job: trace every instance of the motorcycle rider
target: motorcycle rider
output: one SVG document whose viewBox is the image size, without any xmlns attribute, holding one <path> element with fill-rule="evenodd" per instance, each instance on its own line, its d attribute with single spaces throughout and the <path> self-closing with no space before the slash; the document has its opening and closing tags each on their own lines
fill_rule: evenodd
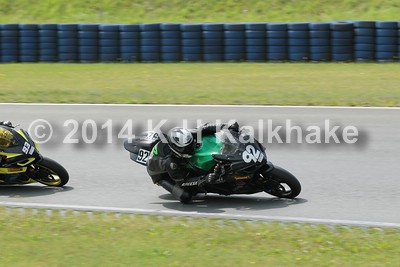
<svg viewBox="0 0 400 267">
<path fill-rule="evenodd" d="M 166 137 L 167 143 L 160 141 L 154 147 L 147 164 L 147 171 L 154 183 L 160 185 L 175 195 L 182 199 L 183 198 L 188 197 L 180 186 L 189 177 L 190 173 L 182 167 L 186 164 L 193 155 L 198 147 L 198 135 L 204 136 L 214 134 L 223 129 L 239 132 L 239 126 L 237 122 L 234 123 L 217 125 L 213 124 L 205 124 L 196 129 L 191 130 L 179 127 L 174 128 L 169 131 Z M 208 184 L 212 184 L 224 182 L 220 176 L 220 166 L 217 164 L 212 173 L 198 177 L 198 186 L 203 187 Z M 175 187 L 168 183 L 170 177 L 175 183 Z"/>
</svg>

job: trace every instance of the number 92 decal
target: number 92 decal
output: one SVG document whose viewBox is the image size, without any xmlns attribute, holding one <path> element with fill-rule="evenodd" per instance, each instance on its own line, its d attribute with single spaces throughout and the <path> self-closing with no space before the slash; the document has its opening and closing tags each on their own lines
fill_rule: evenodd
<svg viewBox="0 0 400 267">
<path fill-rule="evenodd" d="M 144 149 L 140 149 L 138 153 L 138 155 L 136 161 L 140 163 L 147 164 L 147 161 L 150 154 L 150 151 Z"/>
</svg>

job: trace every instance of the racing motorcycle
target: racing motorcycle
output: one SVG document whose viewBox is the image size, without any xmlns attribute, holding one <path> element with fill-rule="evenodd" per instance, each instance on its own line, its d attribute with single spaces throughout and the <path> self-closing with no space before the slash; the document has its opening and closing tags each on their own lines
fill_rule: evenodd
<svg viewBox="0 0 400 267">
<path fill-rule="evenodd" d="M 222 195 L 241 194 L 252 194 L 261 192 L 265 192 L 276 197 L 292 199 L 299 195 L 301 189 L 301 185 L 297 178 L 289 172 L 282 168 L 273 164 L 267 160 L 265 149 L 253 136 L 245 131 L 235 132 L 223 130 L 212 135 L 202 136 L 201 142 L 198 141 L 195 153 L 183 167 L 187 169 L 192 175 L 180 185 L 176 185 L 174 181 L 166 174 L 164 179 L 158 183 L 183 203 L 191 203 L 192 197 L 200 193 L 214 193 Z M 148 131 L 134 138 L 127 139 L 124 143 L 124 148 L 130 152 L 130 159 L 135 162 L 146 166 L 148 160 L 151 156 L 153 147 L 161 140 L 160 135 L 167 136 L 163 133 L 159 133 L 152 131 Z M 218 163 L 222 170 L 221 177 L 225 177 L 222 183 L 210 184 L 199 187 L 197 176 L 213 172 L 214 168 Z"/>
<path fill-rule="evenodd" d="M 16 130 L 14 126 L 10 123 L 6 123 L 6 125 L 2 124 L 0 126 L 0 185 L 21 185 L 39 182 L 40 183 L 49 186 L 63 187 L 69 180 L 69 175 L 65 168 L 55 161 L 40 154 L 37 142 L 31 138 L 28 132 L 22 129 Z"/>
</svg>

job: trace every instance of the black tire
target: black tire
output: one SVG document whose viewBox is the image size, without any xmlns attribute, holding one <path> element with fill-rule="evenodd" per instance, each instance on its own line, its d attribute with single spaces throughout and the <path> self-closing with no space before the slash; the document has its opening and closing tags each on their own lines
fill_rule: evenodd
<svg viewBox="0 0 400 267">
<path fill-rule="evenodd" d="M 281 198 L 287 198 L 292 199 L 299 195 L 301 191 L 301 185 L 297 178 L 289 172 L 282 168 L 278 166 L 274 166 L 274 169 L 270 171 L 264 173 L 262 176 L 266 178 L 270 181 L 268 188 L 265 192 L 274 196 Z"/>
<path fill-rule="evenodd" d="M 34 169 L 34 175 L 33 179 L 40 183 L 44 184 L 44 185 L 60 187 L 64 186 L 69 180 L 69 175 L 65 168 L 55 161 L 49 158 L 44 157 L 40 162 L 33 164 Z"/>
</svg>

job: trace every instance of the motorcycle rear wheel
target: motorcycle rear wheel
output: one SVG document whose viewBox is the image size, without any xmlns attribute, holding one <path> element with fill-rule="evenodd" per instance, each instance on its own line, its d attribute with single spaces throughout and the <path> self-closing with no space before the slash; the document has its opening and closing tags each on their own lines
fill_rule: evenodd
<svg viewBox="0 0 400 267">
<path fill-rule="evenodd" d="M 299 195 L 301 191 L 301 185 L 297 178 L 289 172 L 282 168 L 278 166 L 274 166 L 274 170 L 263 172 L 262 176 L 268 180 L 268 188 L 264 191 L 267 193 L 280 198 L 285 198 L 292 199 Z"/>
<path fill-rule="evenodd" d="M 55 161 L 49 158 L 44 157 L 40 162 L 33 164 L 34 172 L 33 179 L 38 182 L 45 185 L 52 186 L 61 187 L 65 185 L 69 180 L 69 175 L 65 168 Z"/>
</svg>

